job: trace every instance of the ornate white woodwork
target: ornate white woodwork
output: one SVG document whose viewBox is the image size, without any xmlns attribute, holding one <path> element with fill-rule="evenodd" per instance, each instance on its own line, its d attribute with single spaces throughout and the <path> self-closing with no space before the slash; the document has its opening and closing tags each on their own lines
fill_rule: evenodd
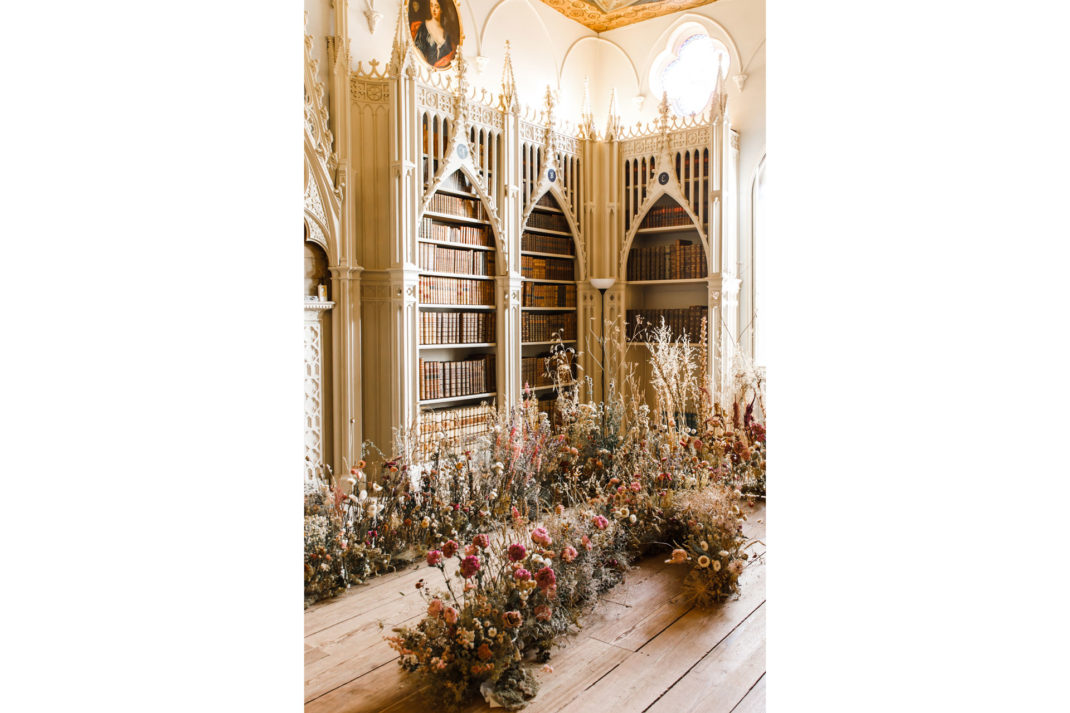
<svg viewBox="0 0 1070 713">
<path fill-rule="evenodd" d="M 334 302 L 316 302 L 306 301 L 304 305 L 304 411 L 305 475 L 306 479 L 312 478 L 314 474 L 318 474 L 320 465 L 326 462 L 325 433 L 325 409 L 326 390 L 324 366 L 324 346 L 326 326 L 330 311 L 334 306 Z"/>
<path fill-rule="evenodd" d="M 723 77 L 708 114 L 683 118 L 670 115 L 665 101 L 655 121 L 628 127 L 621 125 L 615 93 L 611 98 L 609 117 L 602 136 L 594 126 L 588 96 L 575 128 L 555 117 L 556 98 L 549 88 L 543 97 L 519 97 L 507 43 L 500 94 L 473 89 L 468 83 L 468 63 L 459 48 L 452 67 L 434 72 L 415 55 L 402 4 L 399 8 L 390 60 L 355 66 L 338 92 L 348 103 L 347 145 L 337 149 L 351 182 L 340 249 L 350 265 L 362 264 L 363 272 L 350 275 L 350 303 L 359 305 L 353 324 L 360 324 L 358 359 L 339 359 L 360 364 L 360 381 L 345 388 L 363 387 L 363 435 L 386 451 L 397 427 L 413 425 L 419 417 L 419 271 L 417 257 L 420 220 L 435 193 L 454 172 L 463 174 L 486 211 L 497 250 L 495 275 L 498 405 L 514 404 L 521 396 L 521 237 L 527 218 L 540 197 L 550 192 L 562 209 L 576 246 L 577 317 L 579 362 L 600 393 L 600 344 L 605 318 L 621 325 L 627 306 L 626 256 L 641 221 L 660 196 L 669 195 L 684 207 L 695 226 L 707 258 L 708 372 L 716 390 L 725 382 L 734 335 L 739 284 L 736 262 L 738 136 L 729 126 Z M 626 347 L 622 329 L 619 340 L 611 338 L 606 355 L 612 379 L 621 377 Z M 319 204 L 330 217 L 329 196 L 324 190 L 308 193 L 309 213 L 318 217 Z M 599 292 L 588 284 L 592 276 L 614 277 L 618 282 L 606 293 L 604 315 Z M 540 102 L 538 109 L 523 100 Z"/>
<path fill-rule="evenodd" d="M 337 36 L 327 38 L 331 113 L 325 101 L 326 87 L 317 78 L 318 62 L 311 57 L 312 37 L 305 36 L 304 119 L 304 218 L 309 239 L 323 247 L 327 255 L 336 309 L 332 310 L 306 303 L 306 316 L 311 312 L 319 315 L 319 359 L 317 367 L 321 384 L 330 381 L 332 394 L 320 399 L 316 422 L 317 466 L 321 463 L 329 464 L 335 473 L 342 472 L 359 459 L 362 440 L 361 394 L 361 305 L 359 293 L 360 271 L 353 245 L 352 211 L 346 208 L 354 199 L 347 187 L 352 183 L 349 145 L 351 124 L 348 86 L 350 82 L 350 58 L 347 24 L 349 0 L 336 0 L 334 7 Z M 308 347 L 309 325 L 306 320 L 306 352 Z"/>
</svg>

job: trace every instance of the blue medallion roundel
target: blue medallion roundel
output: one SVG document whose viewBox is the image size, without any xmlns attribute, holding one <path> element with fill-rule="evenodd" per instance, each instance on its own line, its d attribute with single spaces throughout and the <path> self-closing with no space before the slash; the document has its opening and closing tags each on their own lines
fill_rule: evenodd
<svg viewBox="0 0 1070 713">
<path fill-rule="evenodd" d="M 467 158 L 468 152 L 468 148 L 465 144 L 460 144 L 457 148 L 457 154 L 459 158 L 463 160 L 463 159 Z"/>
<path fill-rule="evenodd" d="M 665 185 L 669 181 L 669 177 L 668 173 L 663 171 L 658 175 L 658 181 L 660 185 Z"/>
<path fill-rule="evenodd" d="M 556 174 L 557 176 L 555 169 L 551 168 L 550 168 L 547 175 L 550 182 L 555 182 L 556 180 Z"/>
</svg>

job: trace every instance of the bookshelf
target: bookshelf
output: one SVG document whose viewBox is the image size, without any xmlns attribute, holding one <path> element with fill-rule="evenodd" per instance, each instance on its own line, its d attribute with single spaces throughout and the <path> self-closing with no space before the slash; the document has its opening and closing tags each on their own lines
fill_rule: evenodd
<svg viewBox="0 0 1070 713">
<path fill-rule="evenodd" d="M 548 191 L 536 201 L 525 222 L 521 238 L 522 303 L 521 312 L 521 384 L 530 390 L 530 398 L 537 398 L 539 410 L 554 415 L 553 402 L 560 393 L 554 388 L 553 369 L 558 368 L 548 360 L 558 342 L 573 350 L 560 365 L 567 368 L 572 375 L 566 382 L 569 387 L 575 383 L 577 376 L 575 358 L 580 336 L 578 321 L 577 296 L 578 258 L 575 241 L 565 214 L 554 195 Z"/>
<path fill-rule="evenodd" d="M 667 193 L 652 205 L 637 229 L 629 250 L 626 264 L 625 319 L 626 359 L 633 363 L 640 383 L 647 385 L 646 396 L 648 403 L 652 402 L 648 343 L 651 339 L 644 328 L 658 326 L 663 318 L 675 339 L 685 333 L 693 345 L 699 341 L 702 319 L 709 316 L 709 263 L 701 235 L 685 209 Z M 637 326 L 637 319 L 641 317 L 643 326 Z"/>
<path fill-rule="evenodd" d="M 497 393 L 496 365 L 498 338 L 495 280 L 501 260 L 484 206 L 460 171 L 447 177 L 433 196 L 420 221 L 417 239 L 417 258 L 419 271 L 418 368 L 418 400 L 419 406 L 418 449 L 429 458 L 434 452 L 439 437 L 444 434 L 461 448 L 488 430 L 488 417 L 493 414 Z"/>
</svg>

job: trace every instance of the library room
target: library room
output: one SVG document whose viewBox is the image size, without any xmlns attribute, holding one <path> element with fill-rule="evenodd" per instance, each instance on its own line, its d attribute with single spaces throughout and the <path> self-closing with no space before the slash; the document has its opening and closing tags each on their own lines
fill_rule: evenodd
<svg viewBox="0 0 1070 713">
<path fill-rule="evenodd" d="M 765 158 L 765 10 L 763 0 L 360 0 L 305 0 L 304 339 L 305 366 L 304 691 L 308 713 L 449 710 L 748 712 L 765 711 L 765 377 L 760 322 L 762 201 Z"/>
</svg>

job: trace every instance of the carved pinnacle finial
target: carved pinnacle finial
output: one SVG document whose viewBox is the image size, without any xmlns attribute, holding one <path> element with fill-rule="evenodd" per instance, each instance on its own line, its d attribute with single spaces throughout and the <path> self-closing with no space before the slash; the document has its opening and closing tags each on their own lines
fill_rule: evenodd
<svg viewBox="0 0 1070 713">
<path fill-rule="evenodd" d="M 408 29 L 405 16 L 405 11 L 406 3 L 402 2 L 399 5 L 399 12 L 397 20 L 392 48 L 390 64 L 390 71 L 394 76 L 398 76 L 406 58 L 409 45 L 411 38 Z"/>
<path fill-rule="evenodd" d="M 505 40 L 505 53 L 502 77 L 502 90 L 500 100 L 502 110 L 510 112 L 516 112 L 518 104 L 515 81 L 511 59 L 510 46 L 510 40 Z"/>
<path fill-rule="evenodd" d="M 589 84 L 589 77 L 584 77 L 584 88 L 581 113 L 581 124 L 580 128 L 585 138 L 595 138 L 596 130 L 594 124 L 594 119 L 590 101 Z"/>
<path fill-rule="evenodd" d="M 618 139 L 621 126 L 620 121 L 619 110 L 617 105 L 616 92 L 615 87 L 611 91 L 605 139 L 610 140 Z"/>
<path fill-rule="evenodd" d="M 663 133 L 668 131 L 670 123 L 670 119 L 669 115 L 670 111 L 670 105 L 667 96 L 667 92 L 663 92 L 663 96 L 659 105 L 659 117 L 658 121 L 659 127 Z"/>
</svg>

